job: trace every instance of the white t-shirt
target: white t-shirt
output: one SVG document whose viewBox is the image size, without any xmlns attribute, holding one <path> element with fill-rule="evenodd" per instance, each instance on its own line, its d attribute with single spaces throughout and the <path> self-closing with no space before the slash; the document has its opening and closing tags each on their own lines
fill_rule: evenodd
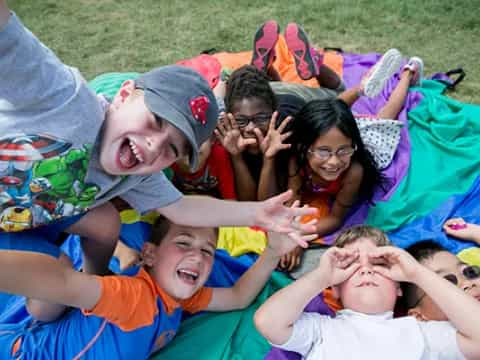
<svg viewBox="0 0 480 360">
<path fill-rule="evenodd" d="M 465 359 L 457 346 L 456 330 L 448 321 L 434 321 L 420 322 L 412 317 L 393 318 L 393 313 L 389 312 L 375 315 L 368 315 L 349 310 L 343 310 L 338 312 L 335 318 L 315 313 L 303 313 L 295 323 L 291 337 L 285 344 L 275 346 L 282 349 L 299 353 L 307 360 L 333 359 L 402 360 Z"/>
</svg>

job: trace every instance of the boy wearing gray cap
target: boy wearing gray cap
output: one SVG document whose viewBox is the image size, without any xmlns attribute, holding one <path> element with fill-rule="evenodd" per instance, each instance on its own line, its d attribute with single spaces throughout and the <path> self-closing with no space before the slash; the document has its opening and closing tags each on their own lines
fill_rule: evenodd
<svg viewBox="0 0 480 360">
<path fill-rule="evenodd" d="M 117 212 L 108 201 L 119 195 L 140 213 L 155 209 L 178 224 L 191 226 L 256 225 L 280 232 L 292 232 L 293 217 L 314 211 L 309 209 L 287 208 L 282 204 L 291 197 L 290 191 L 261 203 L 235 203 L 200 197 L 183 197 L 160 171 L 182 156 L 189 155 L 191 167 L 196 166 L 199 145 L 211 135 L 216 123 L 218 111 L 214 96 L 206 81 L 193 70 L 176 66 L 165 66 L 143 74 L 135 81 L 125 82 L 111 103 L 91 93 L 77 70 L 65 65 L 29 31 L 8 8 L 5 0 L 0 0 L 0 232 L 0 247 L 13 257 L 23 256 L 27 250 L 37 252 L 36 267 L 55 266 L 61 272 L 68 260 L 61 255 L 55 243 L 61 231 L 82 235 L 84 256 L 84 271 L 100 274 L 105 271 L 118 237 L 120 223 Z M 62 307 L 32 302 L 31 311 L 38 304 L 43 321 L 55 318 Z M 32 278 L 32 287 L 37 280 Z"/>
</svg>

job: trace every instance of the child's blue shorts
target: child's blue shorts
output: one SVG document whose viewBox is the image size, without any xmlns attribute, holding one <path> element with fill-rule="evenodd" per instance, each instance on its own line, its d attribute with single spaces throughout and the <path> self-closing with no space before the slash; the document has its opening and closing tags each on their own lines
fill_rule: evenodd
<svg viewBox="0 0 480 360">
<path fill-rule="evenodd" d="M 60 233 L 64 231 L 69 227 L 81 219 L 81 218 L 85 213 L 70 217 L 54 222 L 54 223 L 29 230 L 17 232 L 8 232 L 0 233 L 0 250 L 6 250 L 27 251 L 41 253 L 49 255 L 58 258 L 61 252 L 59 247 L 58 240 Z"/>
</svg>

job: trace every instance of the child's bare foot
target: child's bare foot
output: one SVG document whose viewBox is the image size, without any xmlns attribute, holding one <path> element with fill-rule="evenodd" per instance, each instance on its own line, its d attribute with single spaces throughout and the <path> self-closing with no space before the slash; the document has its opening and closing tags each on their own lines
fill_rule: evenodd
<svg viewBox="0 0 480 360">
<path fill-rule="evenodd" d="M 422 59 L 418 57 L 411 57 L 406 65 L 404 66 L 402 70 L 402 74 L 408 71 L 411 75 L 410 84 L 410 86 L 421 86 L 423 78 L 424 65 Z"/>
</svg>

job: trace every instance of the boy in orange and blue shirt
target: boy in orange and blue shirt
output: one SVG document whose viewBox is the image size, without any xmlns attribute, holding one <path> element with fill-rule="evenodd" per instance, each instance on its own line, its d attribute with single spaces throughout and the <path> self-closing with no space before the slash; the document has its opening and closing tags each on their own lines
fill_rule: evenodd
<svg viewBox="0 0 480 360">
<path fill-rule="evenodd" d="M 213 228 L 192 228 L 173 224 L 161 216 L 152 229 L 151 241 L 145 244 L 142 253 L 143 267 L 135 269 L 133 276 L 97 276 L 77 272 L 67 268 L 63 274 L 52 268 L 44 268 L 39 272 L 28 258 L 37 256 L 33 253 L 12 260 L 0 251 L 0 265 L 5 271 L 0 272 L 0 290 L 21 294 L 48 301 L 77 307 L 55 322 L 45 323 L 26 321 L 21 324 L 0 324 L 0 358 L 45 359 L 70 359 L 75 358 L 96 359 L 144 359 L 167 344 L 176 335 L 183 311 L 194 313 L 204 310 L 213 311 L 226 311 L 240 309 L 249 305 L 261 290 L 275 268 L 281 255 L 291 250 L 296 244 L 288 237 L 271 232 L 269 245 L 253 266 L 242 276 L 232 288 L 209 288 L 203 287 L 210 274 L 216 245 L 217 231 Z M 34 288 L 24 285 L 24 280 L 34 274 L 42 285 Z M 306 241 L 313 239 L 312 235 L 300 237 Z M 16 273 L 13 268 L 23 267 L 21 274 Z"/>
</svg>

